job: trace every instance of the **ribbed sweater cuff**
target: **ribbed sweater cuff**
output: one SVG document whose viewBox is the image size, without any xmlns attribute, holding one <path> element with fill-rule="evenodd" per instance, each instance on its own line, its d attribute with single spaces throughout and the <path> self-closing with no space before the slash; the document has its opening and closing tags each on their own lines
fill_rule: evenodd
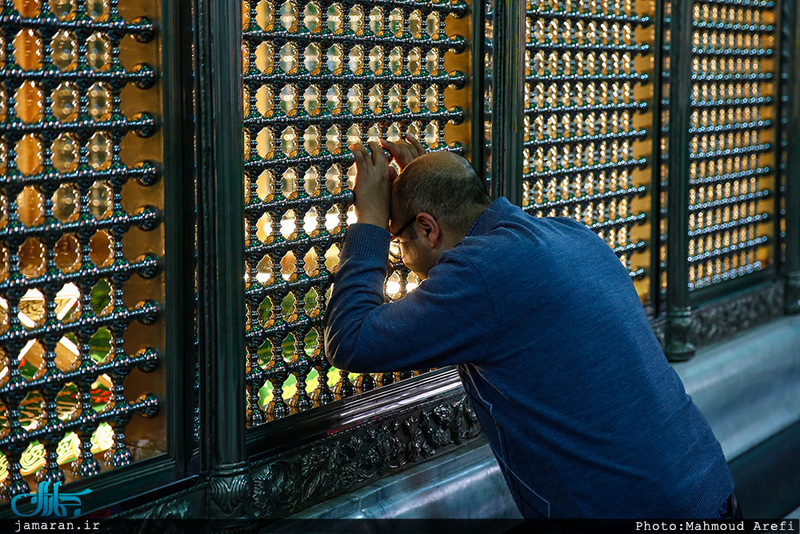
<svg viewBox="0 0 800 534">
<path fill-rule="evenodd" d="M 371 224 L 361 223 L 354 223 L 348 227 L 342 251 L 341 259 L 344 260 L 350 257 L 375 258 L 387 259 L 389 250 L 390 234 L 388 230 Z"/>
<path fill-rule="evenodd" d="M 663 519 L 703 519 L 710 518 L 721 506 L 725 500 L 733 491 L 733 485 L 727 465 L 724 460 L 716 463 L 703 478 L 703 482 L 696 487 L 679 506 L 669 511 Z"/>
</svg>

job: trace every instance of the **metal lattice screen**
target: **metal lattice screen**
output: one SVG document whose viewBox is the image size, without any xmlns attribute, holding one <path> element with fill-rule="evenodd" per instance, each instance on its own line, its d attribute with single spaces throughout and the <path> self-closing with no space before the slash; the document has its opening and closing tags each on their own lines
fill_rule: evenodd
<svg viewBox="0 0 800 534">
<path fill-rule="evenodd" d="M 775 168 L 774 120 L 776 107 L 775 90 L 775 3 L 771 1 L 747 0 L 699 1 L 694 3 L 693 68 L 689 225 L 689 289 L 696 290 L 759 271 L 773 263 Z"/>
<path fill-rule="evenodd" d="M 650 300 L 647 274 L 650 262 L 646 244 L 651 230 L 646 220 L 649 213 L 650 147 L 644 142 L 650 122 L 648 110 L 652 92 L 652 16 L 632 0 L 608 0 L 592 2 L 573 0 L 530 0 L 527 7 L 525 69 L 525 119 L 523 197 L 523 209 L 537 216 L 567 216 L 584 223 L 604 239 L 614 250 L 631 275 L 643 300 Z"/>
<path fill-rule="evenodd" d="M 156 366 L 157 350 L 163 343 L 163 324 L 157 321 L 164 283 L 158 275 L 159 256 L 163 254 L 163 233 L 159 211 L 164 202 L 156 162 L 161 160 L 162 148 L 155 117 L 161 105 L 155 70 L 160 52 L 155 30 L 158 6 L 137 2 L 120 3 L 116 0 L 6 0 L 0 18 L 0 174 L 0 390 L 0 475 L 3 499 L 34 490 L 36 482 L 80 479 L 163 451 L 163 417 L 142 426 L 135 414 L 154 415 L 158 402 L 152 394 L 161 374 L 141 375 Z"/>
<path fill-rule="evenodd" d="M 386 137 L 393 141 L 410 132 L 432 148 L 458 149 L 457 143 L 470 137 L 462 125 L 468 100 L 465 82 L 466 4 L 462 2 L 377 0 L 317 1 L 312 2 L 249 0 L 243 2 L 244 107 L 246 216 L 247 379 L 248 423 L 250 427 L 403 378 L 398 374 L 352 375 L 331 368 L 322 351 L 322 320 L 346 226 L 353 220 L 350 189 L 354 175 L 347 146 L 355 142 Z M 387 299 L 401 296 L 417 282 L 395 264 L 386 283 Z"/>
</svg>

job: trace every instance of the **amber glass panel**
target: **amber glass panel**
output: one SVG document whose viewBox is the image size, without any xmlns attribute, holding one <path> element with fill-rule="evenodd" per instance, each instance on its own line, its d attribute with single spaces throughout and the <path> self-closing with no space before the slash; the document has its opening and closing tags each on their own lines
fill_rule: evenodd
<svg viewBox="0 0 800 534">
<path fill-rule="evenodd" d="M 760 271 L 774 262 L 775 130 L 775 42 L 777 31 L 775 24 L 775 3 L 770 1 L 733 0 L 729 1 L 699 1 L 694 3 L 693 62 L 693 80 L 690 148 L 691 152 L 689 214 L 689 289 L 696 290 Z"/>
<path fill-rule="evenodd" d="M 586 224 L 611 246 L 632 277 L 643 302 L 650 302 L 650 256 L 647 245 L 651 231 L 648 216 L 650 212 L 651 148 L 646 139 L 651 123 L 653 44 L 652 3 L 627 0 L 582 1 L 578 0 L 528 0 L 526 21 L 525 84 L 525 104 L 523 208 L 536 216 L 566 216 Z"/>
<path fill-rule="evenodd" d="M 3 499 L 34 490 L 39 481 L 67 481 L 87 477 L 164 451 L 164 418 L 142 419 L 155 415 L 163 388 L 163 372 L 145 373 L 157 367 L 158 350 L 163 347 L 163 323 L 157 320 L 164 287 L 158 267 L 163 251 L 163 229 L 159 218 L 164 196 L 156 167 L 162 158 L 161 137 L 155 122 L 160 108 L 160 92 L 155 73 L 161 49 L 154 28 L 159 15 L 156 2 L 104 0 L 18 0 L 5 2 L 1 31 L 0 117 L 2 121 L 0 147 L 0 330 L 0 476 Z"/>
</svg>

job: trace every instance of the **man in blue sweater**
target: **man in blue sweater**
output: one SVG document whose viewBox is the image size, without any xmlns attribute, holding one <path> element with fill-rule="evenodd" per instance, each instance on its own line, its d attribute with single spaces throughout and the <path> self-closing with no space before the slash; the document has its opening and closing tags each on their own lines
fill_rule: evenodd
<svg viewBox="0 0 800 534">
<path fill-rule="evenodd" d="M 351 146 L 356 164 L 355 207 L 358 222 L 348 229 L 328 309 L 325 340 L 327 357 L 335 367 L 354 372 L 388 372 L 455 365 L 520 511 L 527 518 L 723 518 L 736 514 L 732 480 L 719 443 L 660 349 L 628 273 L 606 243 L 583 225 L 567 218 L 533 218 L 503 198 L 492 201 L 476 173 L 465 159 L 447 152 L 426 153 L 415 139 L 384 144 L 402 171 L 397 176 L 378 143 Z M 425 281 L 403 298 L 386 305 L 382 297 L 390 239 L 397 239 L 404 264 Z"/>
</svg>

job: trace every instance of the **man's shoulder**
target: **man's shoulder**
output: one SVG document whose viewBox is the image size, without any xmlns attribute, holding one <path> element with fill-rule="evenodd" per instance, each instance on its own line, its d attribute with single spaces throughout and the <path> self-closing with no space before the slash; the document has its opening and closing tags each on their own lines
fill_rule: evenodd
<svg viewBox="0 0 800 534">
<path fill-rule="evenodd" d="M 485 226 L 479 234 L 467 236 L 450 251 L 455 261 L 468 262 L 485 278 L 497 278 L 506 283 L 518 282 L 537 285 L 550 278 L 543 277 L 566 270 L 577 272 L 587 268 L 597 268 L 598 264 L 616 267 L 619 263 L 614 253 L 603 240 L 582 223 L 566 217 L 548 217 L 536 218 L 518 209 L 498 219 L 490 226 Z"/>
<path fill-rule="evenodd" d="M 498 247 L 518 247 L 521 241 L 530 241 L 543 246 L 567 244 L 572 241 L 591 240 L 599 239 L 597 235 L 581 222 L 565 217 L 536 217 L 515 206 L 510 206 L 515 209 L 504 210 L 502 216 L 495 219 L 491 225 L 484 226 L 479 234 L 471 235 L 462 240 L 462 244 L 483 250 Z"/>
<path fill-rule="evenodd" d="M 526 237 L 513 227 L 500 224 L 482 234 L 466 236 L 457 246 L 443 254 L 443 259 L 460 263 L 468 264 L 483 275 L 500 267 L 507 268 L 512 265 L 526 261 L 525 257 L 531 254 L 531 248 Z"/>
</svg>

